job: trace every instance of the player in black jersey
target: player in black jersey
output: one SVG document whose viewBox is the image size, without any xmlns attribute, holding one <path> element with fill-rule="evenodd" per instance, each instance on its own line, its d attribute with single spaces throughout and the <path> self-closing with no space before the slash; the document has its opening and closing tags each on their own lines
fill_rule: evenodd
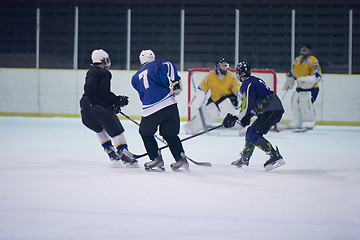
<svg viewBox="0 0 360 240">
<path fill-rule="evenodd" d="M 84 93 L 80 101 L 82 121 L 85 126 L 96 133 L 101 144 L 111 161 L 117 165 L 122 165 L 120 159 L 128 167 L 138 167 L 138 162 L 128 150 L 128 146 L 124 134 L 124 129 L 116 114 L 120 112 L 120 107 L 125 107 L 128 103 L 128 96 L 117 96 L 110 90 L 112 74 L 108 70 L 111 64 L 111 63 L 108 53 L 101 49 L 93 51 L 91 56 L 93 64 L 86 74 L 84 89 Z"/>
</svg>

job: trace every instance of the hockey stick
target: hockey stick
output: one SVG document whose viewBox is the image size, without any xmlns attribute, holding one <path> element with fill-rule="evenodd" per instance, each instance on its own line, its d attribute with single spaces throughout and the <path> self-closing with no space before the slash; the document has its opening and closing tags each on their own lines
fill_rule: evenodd
<svg viewBox="0 0 360 240">
<path fill-rule="evenodd" d="M 187 156 L 186 157 L 187 159 L 193 163 L 197 165 L 202 166 L 210 167 L 213 165 L 209 162 L 198 162 L 192 159 Z M 121 114 L 129 120 L 136 124 L 136 125 L 140 127 L 140 124 L 136 121 L 134 120 L 130 117 L 121 111 L 120 110 L 120 114 Z M 156 135 L 154 135 L 156 139 L 157 139 L 163 143 L 167 145 L 167 142 L 163 139 Z M 135 158 L 141 158 L 136 156 L 140 156 L 134 154 Z M 158 149 L 160 150 L 163 148 Z"/>
<path fill-rule="evenodd" d="M 223 127 L 223 124 L 216 126 L 205 131 L 205 130 L 198 133 L 182 139 L 179 141 L 183 142 L 193 138 L 201 135 L 205 133 L 209 132 L 218 128 Z M 143 157 L 148 155 L 148 153 L 143 153 L 145 154 L 137 155 L 134 154 L 135 159 Z M 169 147 L 169 145 L 165 145 L 165 146 L 159 148 L 159 150 L 161 150 Z M 207 165 L 209 166 L 209 164 L 204 163 L 200 165 L 204 166 Z"/>
</svg>

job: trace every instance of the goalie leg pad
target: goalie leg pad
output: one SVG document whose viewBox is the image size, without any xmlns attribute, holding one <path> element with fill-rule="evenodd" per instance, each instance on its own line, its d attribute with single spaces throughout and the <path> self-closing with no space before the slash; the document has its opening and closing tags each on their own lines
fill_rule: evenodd
<svg viewBox="0 0 360 240">
<path fill-rule="evenodd" d="M 216 120 L 219 115 L 220 111 L 219 109 L 214 102 L 212 102 L 208 104 L 203 108 L 202 107 L 205 120 L 206 125 L 212 124 L 212 123 L 216 121 Z"/>
<path fill-rule="evenodd" d="M 225 98 L 223 101 L 218 104 L 218 108 L 220 109 L 220 113 L 219 115 L 220 117 L 224 117 L 228 114 L 226 113 L 234 113 L 236 110 L 235 106 L 234 106 L 229 98 Z"/>
<path fill-rule="evenodd" d="M 315 127 L 315 116 L 312 102 L 311 101 L 311 92 L 309 91 L 301 91 L 303 92 L 299 92 L 299 105 L 301 117 L 303 122 L 301 127 L 304 128 L 309 128 L 311 129 Z"/>
<path fill-rule="evenodd" d="M 203 104 L 205 100 L 205 95 L 207 94 L 203 91 L 199 89 L 197 89 L 193 98 L 190 102 L 189 105 L 192 109 L 193 110 L 198 110 Z"/>
<path fill-rule="evenodd" d="M 184 129 L 186 133 L 187 134 L 191 135 L 195 134 L 201 130 L 203 129 L 203 127 L 201 119 L 200 114 L 198 114 L 194 116 L 189 122 L 184 125 Z"/>
<path fill-rule="evenodd" d="M 203 114 L 205 124 L 208 125 L 214 122 L 219 114 L 219 112 L 220 112 L 215 103 L 212 102 L 204 107 L 201 107 Z M 184 125 L 184 129 L 187 134 L 195 134 L 204 129 L 200 113 L 197 113 L 189 122 Z"/>
<path fill-rule="evenodd" d="M 294 92 L 291 98 L 291 107 L 294 117 L 294 118 L 289 124 L 290 126 L 294 128 L 298 128 L 301 126 L 302 122 L 301 113 L 300 115 L 299 98 L 299 93 L 295 91 Z"/>
</svg>

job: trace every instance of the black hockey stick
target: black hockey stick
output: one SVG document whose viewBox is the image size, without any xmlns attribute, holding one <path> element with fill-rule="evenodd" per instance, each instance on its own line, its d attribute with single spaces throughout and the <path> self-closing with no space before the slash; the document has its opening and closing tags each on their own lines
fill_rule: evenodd
<svg viewBox="0 0 360 240">
<path fill-rule="evenodd" d="M 221 127 L 224 125 L 222 124 L 217 126 L 216 126 L 205 131 L 205 130 L 198 133 L 182 139 L 179 141 L 183 142 L 193 138 L 199 136 L 203 134 L 211 131 Z M 146 153 L 139 155 L 134 155 L 135 158 L 139 158 L 149 155 Z M 160 150 L 170 147 L 167 145 L 164 146 L 158 149 Z"/>
<path fill-rule="evenodd" d="M 186 157 L 187 159 L 197 165 L 202 166 L 210 167 L 213 165 L 209 162 L 198 162 L 192 159 L 187 156 Z M 160 148 L 158 149 L 160 150 L 165 149 L 163 148 L 169 147 L 164 139 L 161 138 L 156 135 L 154 135 L 157 139 L 167 145 Z M 140 126 L 140 124 L 122 112 L 120 110 L 120 114 L 121 114 L 128 119 L 137 125 Z M 147 155 L 147 153 L 140 155 L 133 154 L 135 158 L 140 158 Z M 186 139 L 181 140 L 181 142 L 187 140 L 188 138 L 189 140 L 191 136 Z M 223 126 L 221 125 L 217 127 L 216 128 Z M 206 131 L 207 132 L 210 130 Z M 195 137 L 194 134 L 193 136 Z M 198 135 L 200 135 L 199 133 Z M 205 131 L 204 132 L 205 134 Z"/>
</svg>

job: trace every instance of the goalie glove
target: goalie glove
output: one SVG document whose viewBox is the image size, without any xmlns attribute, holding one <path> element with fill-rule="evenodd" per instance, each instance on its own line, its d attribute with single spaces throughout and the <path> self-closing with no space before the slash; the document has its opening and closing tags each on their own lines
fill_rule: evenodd
<svg viewBox="0 0 360 240">
<path fill-rule="evenodd" d="M 171 90 L 173 95 L 176 96 L 180 94 L 182 90 L 182 83 L 180 78 L 179 80 L 171 81 L 170 80 L 171 84 Z"/>
<path fill-rule="evenodd" d="M 286 76 L 286 81 L 284 85 L 282 90 L 287 91 L 293 88 L 293 87 L 295 83 L 295 79 L 294 77 L 289 74 L 291 73 L 287 73 Z"/>
<path fill-rule="evenodd" d="M 299 84 L 302 89 L 310 89 L 317 83 L 322 79 L 317 77 L 314 75 L 310 75 L 312 76 L 301 77 L 297 78 L 297 80 Z"/>
<path fill-rule="evenodd" d="M 236 122 L 238 119 L 238 117 L 229 113 L 228 113 L 226 117 L 224 118 L 223 123 L 223 124 L 225 128 L 229 128 L 234 127 Z"/>
</svg>

